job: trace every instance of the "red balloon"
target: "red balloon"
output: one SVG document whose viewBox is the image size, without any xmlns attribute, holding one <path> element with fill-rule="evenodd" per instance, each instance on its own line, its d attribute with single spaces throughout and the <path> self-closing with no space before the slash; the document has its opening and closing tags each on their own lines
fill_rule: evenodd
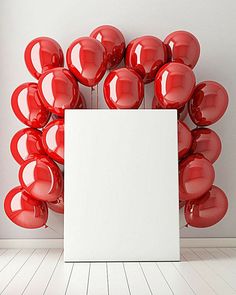
<svg viewBox="0 0 236 295">
<path fill-rule="evenodd" d="M 182 107 L 179 109 L 178 110 L 178 119 L 182 121 L 184 121 L 187 116 L 188 112 L 188 108 L 187 103 L 186 105 Z"/>
<path fill-rule="evenodd" d="M 182 121 L 184 121 L 184 120 L 186 117 L 188 113 L 188 109 L 187 104 L 186 105 L 178 109 L 177 110 L 178 119 Z M 163 109 L 160 104 L 158 100 L 154 94 L 152 102 L 152 109 Z"/>
<path fill-rule="evenodd" d="M 64 196 L 63 194 L 55 201 L 51 202 L 47 202 L 48 208 L 49 208 L 53 211 L 60 214 L 64 214 Z"/>
<path fill-rule="evenodd" d="M 185 218 L 187 223 L 191 226 L 199 228 L 209 227 L 219 222 L 225 215 L 227 211 L 228 207 L 228 201 L 226 196 L 224 192 L 218 187 L 213 185 L 211 189 L 199 199 L 186 202 L 185 209 Z"/>
<path fill-rule="evenodd" d="M 155 94 L 160 104 L 163 108 L 167 108 L 178 109 L 184 106 L 188 101 L 191 97 L 194 89 L 195 83 L 195 76 L 193 72 L 189 67 L 185 65 L 180 63 L 173 62 L 165 65 L 159 70 L 156 76 L 155 81 Z"/>
<path fill-rule="evenodd" d="M 154 80 L 157 72 L 163 64 L 167 62 L 167 52 L 166 47 L 163 42 L 159 39 L 153 36 L 142 36 L 131 41 L 128 45 L 126 52 L 126 59 L 125 57 L 126 66 L 136 71 L 141 76 L 144 81 L 144 83 L 148 83 Z"/>
<path fill-rule="evenodd" d="M 64 164 L 64 120 L 62 119 L 58 119 L 51 122 L 43 129 L 42 136 L 42 140 L 43 146 L 47 154 L 54 160 L 61 164 Z"/>
<path fill-rule="evenodd" d="M 80 82 L 86 86 L 92 87 L 99 83 L 106 71 L 107 63 L 107 58 L 106 51 L 102 44 L 94 38 L 88 37 L 82 37 L 75 40 L 70 46 L 67 51 L 66 60 L 67 58 L 67 64 L 69 69 Z"/>
<path fill-rule="evenodd" d="M 40 37 L 31 41 L 27 46 L 25 50 L 25 62 L 28 69 L 31 74 L 38 80 L 42 73 L 50 69 L 58 67 L 64 67 L 64 58 L 62 49 L 58 43 L 54 40 L 50 38 L 46 37 Z"/>
<path fill-rule="evenodd" d="M 203 81 L 197 85 L 195 89 L 192 97 L 189 103 L 189 113 L 192 120 L 196 125 L 203 126 L 207 126 L 212 124 L 219 120 L 222 117 L 226 110 L 228 105 L 228 95 L 224 87 L 218 83 L 213 81 Z"/>
<path fill-rule="evenodd" d="M 178 155 L 179 159 L 180 159 L 187 154 L 191 146 L 192 142 L 192 137 L 191 132 L 187 125 L 183 122 L 179 120 L 178 123 Z"/>
<path fill-rule="evenodd" d="M 4 202 L 4 209 L 6 214 L 11 221 L 17 225 L 22 227 L 31 229 L 35 228 L 39 228 L 45 225 L 47 221 L 48 217 L 48 210 L 47 206 L 45 202 L 33 199 L 22 187 L 19 186 L 12 189 L 7 195 Z"/>
<path fill-rule="evenodd" d="M 56 68 L 51 70 L 44 72 L 39 79 L 38 85 L 38 89 L 39 95 L 43 103 L 46 107 L 49 110 L 53 113 L 59 116 L 64 116 L 64 109 L 72 109 L 76 107 L 78 103 L 79 93 L 79 88 L 78 84 L 76 80 L 73 76 L 67 69 L 63 68 Z"/>
<path fill-rule="evenodd" d="M 16 116 L 21 122 L 30 127 L 37 128 L 42 128 L 48 121 L 50 117 L 50 113 L 45 107 L 41 101 L 38 94 L 38 87 L 36 83 L 24 83 L 15 89 L 12 95 L 11 102 L 12 108 Z"/>
<path fill-rule="evenodd" d="M 188 32 L 184 31 L 175 31 L 170 34 L 165 38 L 164 42 L 167 46 L 169 58 L 170 61 L 179 62 L 184 64 L 190 67 L 190 68 L 194 68 L 199 58 L 200 54 L 200 45 L 196 37 L 192 34 Z"/>
<path fill-rule="evenodd" d="M 103 90 L 105 99 L 107 104 L 109 108 L 114 109 L 137 109 L 141 105 L 144 94 L 144 87 L 143 82 L 140 76 L 133 70 L 125 68 L 114 70 L 110 72 L 105 81 Z"/>
<path fill-rule="evenodd" d="M 75 108 L 76 109 L 87 109 L 86 102 L 84 97 L 82 93 L 80 92 L 82 91 L 79 91 L 78 100 L 78 102 Z M 50 119 L 49 122 L 51 122 L 55 120 L 63 118 L 62 116 L 59 116 L 55 114 L 52 114 Z M 64 117 L 64 114 L 63 115 Z"/>
<path fill-rule="evenodd" d="M 26 128 L 17 132 L 13 137 L 11 141 L 10 147 L 11 151 L 12 154 L 17 163 L 21 164 L 31 156 L 37 154 L 45 154 L 45 151 L 42 144 L 42 132 L 38 130 L 31 128 Z"/>
<path fill-rule="evenodd" d="M 212 163 L 214 163 L 218 158 L 220 154 L 221 150 L 221 141 L 218 135 L 212 130 L 208 128 L 197 128 L 193 130 L 192 131 L 193 142 L 190 150 L 191 154 L 197 154 L 195 153 L 201 154 Z"/>
<path fill-rule="evenodd" d="M 215 176 L 214 169 L 210 161 L 209 161 L 203 156 L 199 154 L 189 156 L 185 159 L 180 162 L 179 169 L 179 188 L 180 200 L 182 201 L 195 199 L 200 197 L 208 191 L 211 187 L 213 183 Z"/>
<path fill-rule="evenodd" d="M 124 55 L 125 47 L 125 40 L 123 34 L 116 27 L 109 25 L 103 25 L 98 27 L 94 30 L 91 32 L 90 37 L 94 38 L 101 42 L 105 49 L 106 49 L 107 57 L 107 69 L 112 69 L 118 66 L 122 60 Z"/>
<path fill-rule="evenodd" d="M 62 194 L 63 190 L 63 179 L 62 174 L 59 168 L 51 159 L 46 156 L 36 155 L 25 161 L 21 166 L 19 172 L 19 180 L 22 187 L 31 195 L 36 199 L 46 201 L 54 201 Z"/>
</svg>

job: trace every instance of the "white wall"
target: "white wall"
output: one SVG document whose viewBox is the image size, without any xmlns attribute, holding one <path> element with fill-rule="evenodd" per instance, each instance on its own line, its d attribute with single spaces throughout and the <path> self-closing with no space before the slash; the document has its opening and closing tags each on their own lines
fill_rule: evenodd
<svg viewBox="0 0 236 295">
<path fill-rule="evenodd" d="M 229 212 L 223 221 L 214 227 L 202 230 L 196 229 L 184 229 L 181 236 L 196 237 L 236 237 L 236 180 L 235 176 L 236 158 L 235 148 L 236 138 L 236 123 L 234 119 L 236 112 L 236 90 L 235 86 L 236 74 L 236 39 L 235 29 L 236 23 L 235 19 L 236 4 L 235 0 L 197 0 L 199 1 L 181 0 L 176 1 L 158 0 L 141 1 L 137 0 L 102 0 L 98 1 L 92 0 L 81 1 L 77 0 L 42 0 L 38 1 L 28 0 L 1 0 L 0 7 L 0 58 L 1 62 L 0 83 L 0 134 L 0 161 L 1 165 L 0 186 L 1 203 L 0 208 L 0 238 L 57 238 L 62 236 L 63 220 L 61 215 L 51 214 L 48 223 L 55 231 L 49 228 L 37 230 L 24 230 L 11 223 L 5 216 L 2 205 L 4 197 L 8 190 L 17 184 L 18 165 L 14 161 L 9 151 L 9 143 L 14 133 L 19 129 L 23 128 L 22 124 L 18 122 L 10 108 L 10 96 L 15 87 L 20 83 L 33 80 L 26 70 L 23 59 L 23 54 L 25 46 L 32 38 L 43 35 L 50 36 L 58 41 L 65 50 L 72 40 L 80 36 L 87 35 L 95 27 L 102 24 L 112 24 L 120 28 L 128 41 L 134 37 L 146 34 L 153 34 L 163 39 L 169 32 L 180 29 L 189 30 L 197 36 L 201 44 L 201 58 L 195 70 L 198 81 L 209 79 L 215 80 L 223 84 L 228 91 L 230 98 L 230 105 L 224 118 L 214 125 L 213 129 L 220 135 L 223 145 L 223 150 L 219 160 L 215 163 L 216 175 L 215 183 L 224 189 L 229 199 Z M 102 97 L 100 93 L 100 104 L 103 105 Z"/>
</svg>

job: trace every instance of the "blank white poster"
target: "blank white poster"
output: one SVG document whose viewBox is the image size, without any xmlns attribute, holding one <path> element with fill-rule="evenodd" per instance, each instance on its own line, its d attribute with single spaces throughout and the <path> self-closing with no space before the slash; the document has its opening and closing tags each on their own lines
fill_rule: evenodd
<svg viewBox="0 0 236 295">
<path fill-rule="evenodd" d="M 176 110 L 67 110 L 65 118 L 65 235 L 64 239 L 65 255 L 65 261 L 172 261 L 179 260 L 178 169 L 177 134 L 177 115 Z"/>
</svg>

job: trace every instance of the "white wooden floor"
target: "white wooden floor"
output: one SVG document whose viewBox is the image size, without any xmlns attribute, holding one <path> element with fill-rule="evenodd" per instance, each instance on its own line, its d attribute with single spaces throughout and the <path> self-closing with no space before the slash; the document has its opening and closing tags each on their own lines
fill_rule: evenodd
<svg viewBox="0 0 236 295">
<path fill-rule="evenodd" d="M 0 294 L 18 295 L 22 294 L 26 295 L 39 295 L 43 294 L 58 295 L 63 294 L 88 295 L 135 295 L 178 294 L 182 295 L 187 294 L 198 294 L 205 295 L 218 294 L 223 295 L 236 294 L 236 248 L 183 248 L 181 251 L 181 262 L 139 263 L 63 263 L 63 251 L 60 249 L 0 249 Z"/>
</svg>

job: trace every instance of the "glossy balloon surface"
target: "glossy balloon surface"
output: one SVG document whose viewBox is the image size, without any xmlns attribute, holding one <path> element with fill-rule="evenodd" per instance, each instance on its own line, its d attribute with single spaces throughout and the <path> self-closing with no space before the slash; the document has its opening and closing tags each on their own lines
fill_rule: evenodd
<svg viewBox="0 0 236 295">
<path fill-rule="evenodd" d="M 64 196 L 62 193 L 62 197 L 61 195 L 56 201 L 51 202 L 47 202 L 48 208 L 49 208 L 53 211 L 60 214 L 64 214 Z"/>
<path fill-rule="evenodd" d="M 47 221 L 48 217 L 48 210 L 47 206 L 45 202 L 33 199 L 23 188 L 19 186 L 12 189 L 7 195 L 4 202 L 4 208 L 5 212 L 9 219 L 17 225 L 22 227 L 31 229 L 35 228 L 39 228 L 45 225 Z"/>
<path fill-rule="evenodd" d="M 197 128 L 193 130 L 192 131 L 193 142 L 190 151 L 191 154 L 195 154 L 197 153 L 201 154 L 212 163 L 214 163 L 218 158 L 221 152 L 221 141 L 218 135 L 212 130 L 208 128 Z"/>
<path fill-rule="evenodd" d="M 22 187 L 31 195 L 35 198 L 39 200 L 48 201 L 54 201 L 62 194 L 63 190 L 63 179 L 62 174 L 58 166 L 51 160 L 45 156 L 35 156 L 29 159 L 22 164 L 19 171 L 19 180 Z"/>
<path fill-rule="evenodd" d="M 212 124 L 218 121 L 222 117 L 226 110 L 228 105 L 228 95 L 224 87 L 218 83 L 213 81 L 203 81 L 197 85 L 195 89 L 192 97 L 189 103 L 189 113 L 192 120 L 196 125 L 201 126 L 207 126 Z"/>
<path fill-rule="evenodd" d="M 106 51 L 102 44 L 94 38 L 88 37 L 82 37 L 75 40 L 70 46 L 67 51 L 67 56 L 66 56 L 68 68 L 80 82 L 86 86 L 92 87 L 99 83 L 106 71 L 107 65 L 107 58 Z"/>
<path fill-rule="evenodd" d="M 155 94 L 160 104 L 164 108 L 169 108 L 178 109 L 184 106 L 188 101 L 191 97 L 195 86 L 195 77 L 193 71 L 187 66 L 183 64 L 174 62 L 173 63 L 169 63 L 163 66 L 158 72 L 155 79 L 155 84 L 154 88 L 155 90 Z"/>
<path fill-rule="evenodd" d="M 54 160 L 61 164 L 64 164 L 64 120 L 62 119 L 58 119 L 51 122 L 43 129 L 42 136 L 42 141 L 44 149 L 49 156 Z"/>
<path fill-rule="evenodd" d="M 178 109 L 177 110 L 178 120 L 185 121 L 183 120 L 187 117 L 188 111 L 188 106 L 186 105 Z M 163 109 L 160 104 L 158 100 L 154 94 L 152 102 L 152 109 Z"/>
<path fill-rule="evenodd" d="M 21 122 L 30 127 L 37 128 L 42 128 L 48 121 L 50 117 L 50 113 L 46 107 L 43 104 L 39 97 L 38 92 L 38 85 L 35 83 L 24 83 L 15 89 L 12 95 L 11 102 L 12 108 L 16 116 Z"/>
<path fill-rule="evenodd" d="M 183 122 L 179 120 L 178 123 L 178 158 L 180 159 L 187 154 L 191 146 L 192 142 L 192 137 L 191 132 L 187 125 Z"/>
<path fill-rule="evenodd" d="M 31 156 L 37 154 L 42 155 L 40 154 L 45 154 L 45 151 L 42 144 L 42 132 L 38 130 L 31 128 L 26 128 L 18 131 L 13 137 L 11 141 L 10 147 L 11 151 L 12 154 L 17 163 L 21 164 Z"/>
<path fill-rule="evenodd" d="M 185 159 L 180 162 L 179 169 L 179 188 L 180 200 L 182 201 L 195 199 L 200 197 L 208 191 L 211 187 L 213 183 L 215 176 L 214 168 L 211 163 L 200 154 L 190 155 Z"/>
<path fill-rule="evenodd" d="M 218 187 L 213 185 L 211 189 L 207 193 L 197 200 L 187 201 L 185 207 L 185 218 L 188 225 L 199 228 L 209 227 L 219 222 L 225 215 L 227 211 L 228 207 L 228 201 L 226 196 L 224 192 Z"/>
<path fill-rule="evenodd" d="M 38 80 L 42 73 L 50 69 L 58 67 L 64 67 L 64 58 L 62 49 L 58 43 L 54 40 L 50 38 L 46 37 L 40 37 L 31 41 L 27 46 L 25 50 L 25 62 L 28 69 L 32 76 Z"/>
<path fill-rule="evenodd" d="M 137 109 L 141 104 L 143 99 L 144 93 L 144 87 L 143 82 L 140 76 L 133 70 L 125 68 L 120 68 L 122 69 L 114 70 L 109 73 L 104 83 L 104 88 L 103 88 L 105 100 L 109 108 L 114 109 Z"/>
<path fill-rule="evenodd" d="M 170 34 L 165 38 L 164 43 L 166 44 L 170 61 L 179 62 L 184 64 L 190 67 L 190 68 L 194 68 L 199 58 L 200 54 L 200 45 L 197 39 L 194 35 L 189 32 L 183 31 L 175 31 Z"/>
<path fill-rule="evenodd" d="M 79 88 L 78 84 L 76 80 L 73 76 L 67 69 L 63 68 L 57 68 L 50 70 L 41 75 L 38 84 L 38 89 L 39 95 L 45 107 L 53 113 L 59 116 L 64 116 L 64 109 L 72 109 L 76 107 L 78 103 L 79 92 Z"/>
<path fill-rule="evenodd" d="M 153 36 L 144 36 L 137 38 L 130 42 L 126 50 L 126 56 L 125 58 L 126 66 L 136 71 L 143 79 L 144 83 L 148 83 L 154 80 L 157 72 L 163 64 L 167 62 L 167 52 L 166 47 L 163 42 L 159 39 Z"/>
<path fill-rule="evenodd" d="M 123 34 L 116 27 L 109 25 L 103 25 L 98 27 L 94 30 L 91 32 L 90 37 L 94 38 L 101 42 L 105 49 L 106 49 L 107 57 L 107 69 L 112 69 L 118 66 L 122 60 L 124 55 L 125 47 L 125 40 Z"/>
</svg>

